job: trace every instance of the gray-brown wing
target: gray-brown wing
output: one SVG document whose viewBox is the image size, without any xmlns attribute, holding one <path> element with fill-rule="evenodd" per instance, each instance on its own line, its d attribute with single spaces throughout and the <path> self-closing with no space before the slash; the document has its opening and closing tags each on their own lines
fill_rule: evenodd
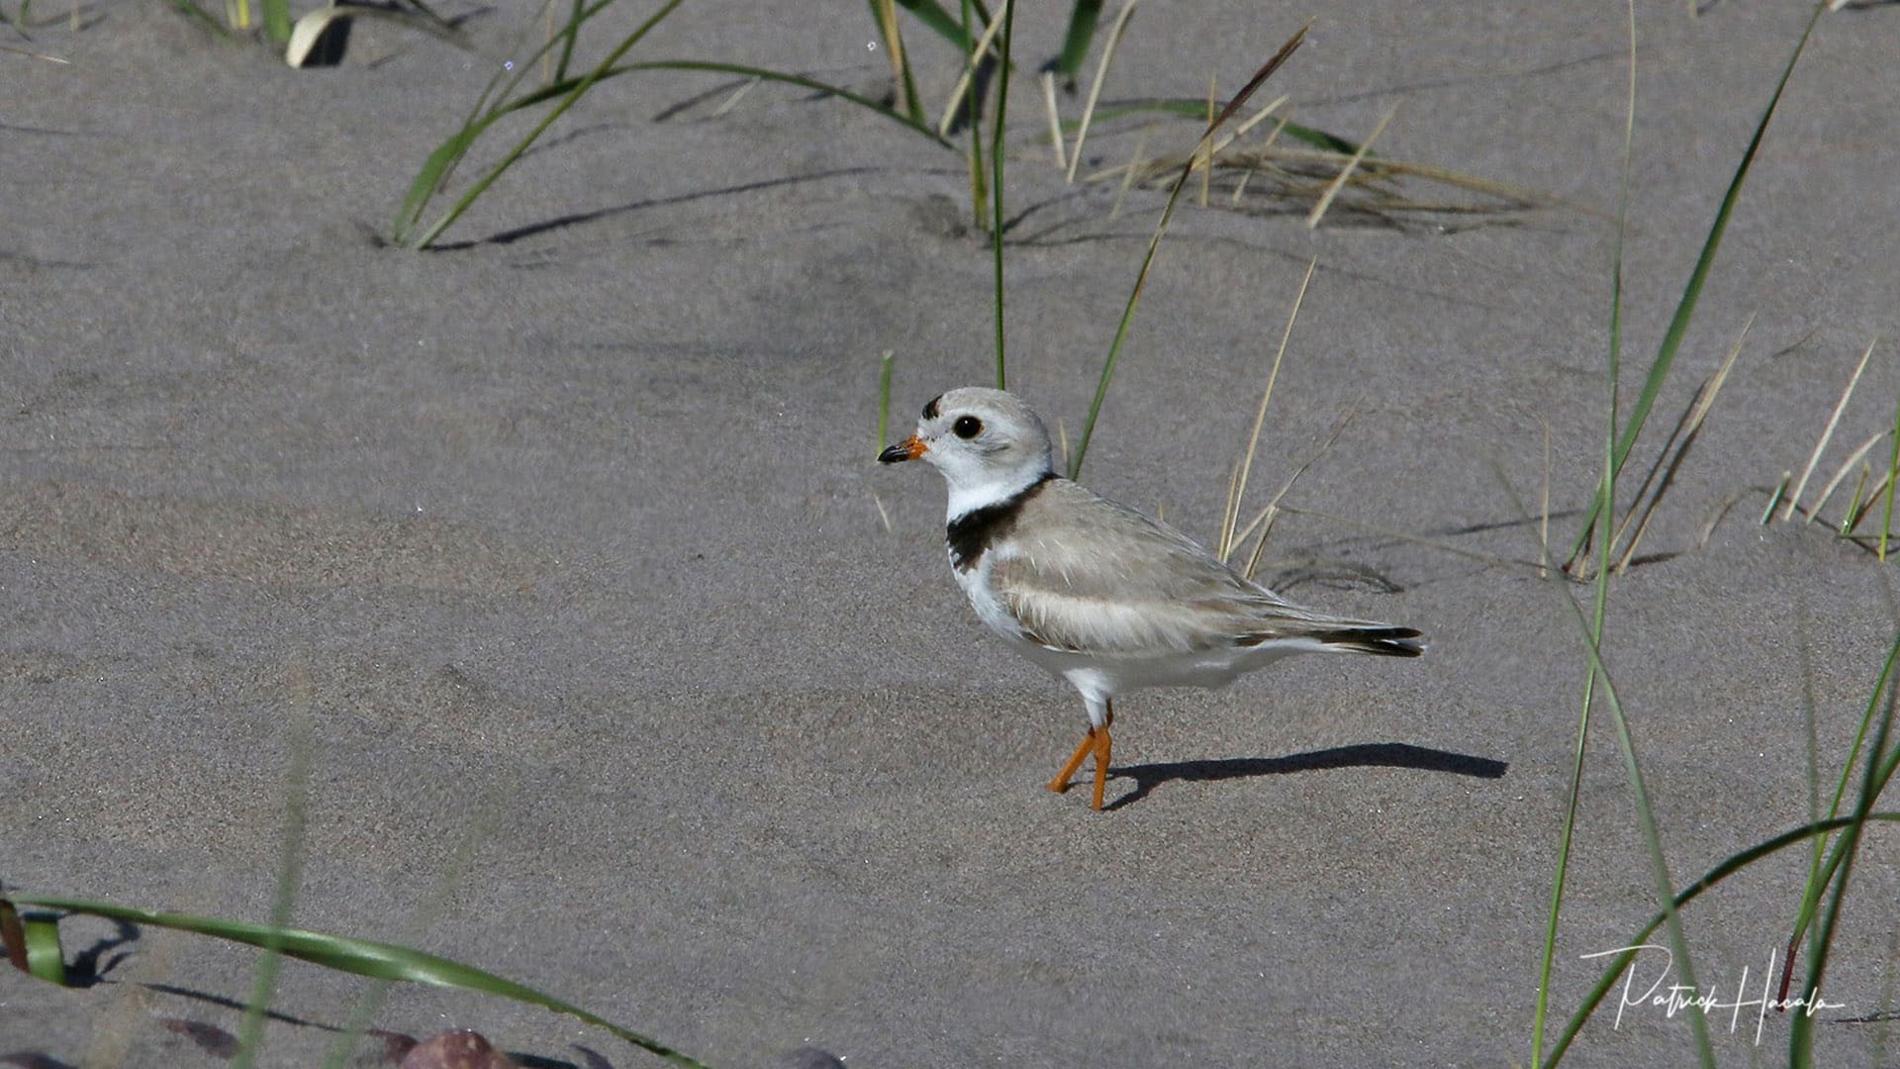
<svg viewBox="0 0 1900 1069">
<path fill-rule="evenodd" d="M 990 576 L 995 590 L 1034 641 L 1051 648 L 1107 656 L 1137 657 L 1253 644 L 1282 635 L 1309 633 L 1348 623 L 1303 609 L 1240 577 L 1188 537 L 1131 509 L 1102 498 L 1075 483 L 1058 479 L 1028 502 L 1012 533 L 1015 553 L 999 554 Z"/>
</svg>

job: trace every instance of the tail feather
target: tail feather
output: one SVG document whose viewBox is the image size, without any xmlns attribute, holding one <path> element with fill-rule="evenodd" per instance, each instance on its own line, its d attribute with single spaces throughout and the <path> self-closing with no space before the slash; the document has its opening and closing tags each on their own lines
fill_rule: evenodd
<svg viewBox="0 0 1900 1069">
<path fill-rule="evenodd" d="M 1366 626 L 1337 628 L 1313 633 L 1310 637 L 1324 645 L 1346 651 L 1392 656 L 1419 657 L 1425 649 L 1418 629 L 1383 625 Z"/>
</svg>

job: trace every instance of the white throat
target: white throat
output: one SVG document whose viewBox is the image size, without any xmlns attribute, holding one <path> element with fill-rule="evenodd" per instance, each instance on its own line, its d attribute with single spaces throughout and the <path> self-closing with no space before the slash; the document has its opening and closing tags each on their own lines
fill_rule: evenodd
<svg viewBox="0 0 1900 1069">
<path fill-rule="evenodd" d="M 969 483 L 949 482 L 946 519 L 951 522 L 972 511 L 1001 503 L 1015 496 L 1040 481 L 1050 473 L 1045 466 L 1007 471 L 1001 471 L 979 481 Z"/>
</svg>

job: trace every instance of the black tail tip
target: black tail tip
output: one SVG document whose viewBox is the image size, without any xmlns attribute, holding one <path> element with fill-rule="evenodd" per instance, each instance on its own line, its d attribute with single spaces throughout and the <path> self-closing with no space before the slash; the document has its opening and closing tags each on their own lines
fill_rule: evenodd
<svg viewBox="0 0 1900 1069">
<path fill-rule="evenodd" d="M 1379 627 L 1381 628 L 1343 629 L 1316 636 L 1321 642 L 1344 650 L 1390 656 L 1409 657 L 1420 657 L 1426 648 L 1420 630 L 1404 627 Z"/>
</svg>

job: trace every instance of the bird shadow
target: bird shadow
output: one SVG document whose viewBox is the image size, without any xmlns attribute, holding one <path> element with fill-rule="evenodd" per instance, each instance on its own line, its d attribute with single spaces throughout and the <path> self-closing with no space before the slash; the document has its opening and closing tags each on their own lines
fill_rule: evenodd
<svg viewBox="0 0 1900 1069">
<path fill-rule="evenodd" d="M 1510 765 L 1500 760 L 1394 742 L 1354 744 L 1274 758 L 1245 758 L 1159 763 L 1111 767 L 1110 778 L 1132 778 L 1136 789 L 1104 807 L 1112 811 L 1142 801 L 1159 785 L 1173 781 L 1208 782 L 1333 769 L 1364 767 L 1384 767 L 1410 769 L 1490 779 L 1503 778 Z"/>
</svg>

